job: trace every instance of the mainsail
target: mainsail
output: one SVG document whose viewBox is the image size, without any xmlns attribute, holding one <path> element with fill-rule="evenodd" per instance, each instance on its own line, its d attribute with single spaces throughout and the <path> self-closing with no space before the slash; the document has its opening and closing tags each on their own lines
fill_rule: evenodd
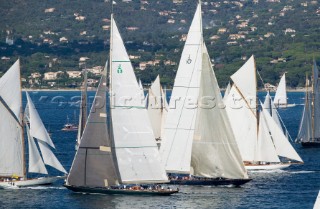
<svg viewBox="0 0 320 209">
<path fill-rule="evenodd" d="M 160 157 L 152 129 L 145 106 L 144 99 L 142 92 L 139 86 L 132 66 L 125 48 L 124 44 L 113 17 L 111 18 L 110 59 L 111 63 L 110 70 L 111 119 L 112 123 L 112 134 L 115 145 L 117 160 L 122 183 L 146 183 L 167 182 L 168 180 L 166 173 L 160 162 Z"/>
<path fill-rule="evenodd" d="M 24 153 L 23 146 L 24 140 L 22 135 L 23 131 L 21 122 L 22 122 L 20 114 L 21 114 L 22 106 L 20 78 L 20 63 L 18 59 L 10 68 L 0 79 L 0 125 L 0 176 L 10 176 L 15 175 L 20 176 L 24 176 Z"/>
<path fill-rule="evenodd" d="M 201 9 L 201 5 L 199 4 L 196 10 L 181 57 L 171 96 L 167 117 L 164 130 L 164 137 L 160 148 L 160 152 L 162 157 L 162 162 L 168 172 L 177 173 L 190 173 L 190 167 L 191 155 L 194 132 L 195 122 L 197 110 L 196 106 L 199 93 L 200 79 L 202 63 L 202 53 L 201 46 L 203 41 L 202 34 Z"/>
<path fill-rule="evenodd" d="M 191 165 L 195 176 L 233 178 L 235 179 L 248 178 L 246 171 L 244 167 L 240 153 L 225 109 L 219 86 L 212 67 L 208 53 L 204 44 L 203 48 L 202 67 L 199 97 L 201 100 L 198 108 L 192 149 Z"/>
<path fill-rule="evenodd" d="M 103 73 L 88 118 L 87 124 L 84 130 L 83 135 L 67 179 L 68 184 L 76 186 L 109 186 L 119 184 L 120 180 L 114 161 L 114 151 L 113 144 L 109 135 L 107 125 L 106 102 L 106 77 Z"/>
</svg>

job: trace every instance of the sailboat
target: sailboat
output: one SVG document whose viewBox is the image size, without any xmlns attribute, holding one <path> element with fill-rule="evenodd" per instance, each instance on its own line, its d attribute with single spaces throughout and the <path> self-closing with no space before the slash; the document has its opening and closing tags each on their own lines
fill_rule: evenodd
<svg viewBox="0 0 320 209">
<path fill-rule="evenodd" d="M 287 101 L 286 83 L 286 80 L 285 73 L 284 73 L 280 80 L 279 84 L 276 91 L 274 99 L 274 103 L 276 107 L 281 108 L 293 107 L 296 105 L 294 104 L 288 104 Z"/>
<path fill-rule="evenodd" d="M 301 144 L 304 147 L 320 147 L 320 100 L 319 85 L 318 70 L 315 60 L 313 66 L 312 87 L 310 92 L 308 88 L 308 85 L 306 85 L 305 104 L 300 125 L 299 132 L 297 137 L 296 142 Z M 308 84 L 308 82 L 305 83 Z"/>
<path fill-rule="evenodd" d="M 286 137 L 281 127 L 264 107 L 261 103 L 261 110 L 259 111 L 258 105 L 257 92 L 256 69 L 254 57 L 253 54 L 240 69 L 231 76 L 233 83 L 228 97 L 228 101 L 226 104 L 226 108 L 240 151 L 242 157 L 248 170 L 282 169 L 288 167 L 293 163 L 289 160 L 292 160 L 299 162 L 303 162 Z M 286 161 L 285 163 L 283 158 L 291 159 Z"/>
<path fill-rule="evenodd" d="M 317 198 L 313 207 L 313 209 L 320 209 L 320 190 L 319 192 Z"/>
<path fill-rule="evenodd" d="M 72 191 L 86 193 L 121 194 L 169 195 L 179 191 L 175 189 L 169 189 L 154 184 L 169 182 L 168 178 L 160 161 L 160 157 L 144 102 L 141 98 L 141 90 L 138 84 L 130 61 L 122 39 L 112 15 L 111 20 L 110 53 L 110 100 L 109 117 L 107 121 L 107 107 L 98 103 L 106 100 L 106 78 L 105 71 L 102 77 L 85 128 L 68 177 L 65 186 Z M 106 122 L 109 121 L 109 129 Z"/>
<path fill-rule="evenodd" d="M 76 149 L 77 149 L 80 143 L 81 138 L 84 128 L 86 124 L 87 118 L 87 71 L 88 70 L 84 69 L 84 79 L 81 94 L 80 111 L 79 117 L 79 121 L 77 129 L 78 130 L 76 143 L 75 148 Z"/>
<path fill-rule="evenodd" d="M 68 114 L 67 116 L 67 123 L 65 124 L 64 125 L 62 129 L 60 130 L 65 131 L 77 131 L 78 129 L 78 128 L 75 124 L 71 123 L 70 122 Z"/>
<path fill-rule="evenodd" d="M 0 135 L 2 135 L 0 142 L 1 143 L 0 150 L 1 159 L 0 168 L 0 188 L 7 188 L 33 186 L 50 184 L 64 177 L 62 176 L 58 176 L 34 178 L 28 178 L 26 168 L 24 130 L 24 125 L 26 125 L 28 139 L 29 153 L 29 162 L 28 173 L 34 173 L 47 175 L 48 172 L 44 164 L 49 165 L 63 173 L 67 173 L 51 150 L 51 148 L 55 148 L 53 143 L 41 120 L 29 95 L 26 93 L 27 96 L 28 116 L 24 118 L 28 118 L 30 126 L 26 122 L 22 120 L 22 100 L 20 80 L 20 64 L 18 59 L 14 64 L 0 79 L 0 106 L 1 118 Z M 36 144 L 37 144 L 41 151 L 42 157 L 40 154 Z"/>
<path fill-rule="evenodd" d="M 165 121 L 168 109 L 168 104 L 166 98 L 165 99 L 166 96 L 164 91 L 160 84 L 160 79 L 159 74 L 152 84 L 148 91 L 148 113 L 152 127 L 158 147 L 160 147 L 161 141 L 163 137 L 163 129 L 164 121 Z"/>
<path fill-rule="evenodd" d="M 169 109 L 165 125 L 163 142 L 160 148 L 160 152 L 162 156 L 162 161 L 170 178 L 170 184 L 198 185 L 233 185 L 238 186 L 250 181 L 240 155 L 225 109 L 221 108 L 223 104 L 222 97 L 204 41 L 203 43 L 201 12 L 201 2 L 199 2 L 195 13 L 181 57 L 171 96 L 169 107 L 174 107 Z"/>
</svg>

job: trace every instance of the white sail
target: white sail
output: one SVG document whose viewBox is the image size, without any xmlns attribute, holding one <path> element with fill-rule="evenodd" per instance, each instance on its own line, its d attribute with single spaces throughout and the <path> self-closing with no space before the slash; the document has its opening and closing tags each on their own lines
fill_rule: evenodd
<svg viewBox="0 0 320 209">
<path fill-rule="evenodd" d="M 46 169 L 39 152 L 35 142 L 32 136 L 30 136 L 29 126 L 26 123 L 27 137 L 28 135 L 29 159 L 29 167 L 28 172 L 35 173 L 48 174 L 47 169 Z"/>
<path fill-rule="evenodd" d="M 166 97 L 166 90 L 163 90 L 161 87 L 162 103 L 162 109 L 161 126 L 161 139 L 165 138 L 164 137 L 164 129 L 167 116 L 169 108 L 169 107 Z"/>
<path fill-rule="evenodd" d="M 259 129 L 258 134 L 258 138 L 255 161 L 270 162 L 280 162 L 280 160 L 277 153 L 270 134 L 265 120 L 266 120 L 263 113 L 261 112 L 260 111 Z M 266 112 L 266 109 L 262 110 Z"/>
<path fill-rule="evenodd" d="M 20 113 L 21 109 L 21 95 L 20 76 L 20 72 L 19 59 L 12 66 L 0 79 L 0 125 L 0 176 L 11 176 L 13 175 L 24 176 L 24 162 L 23 145 L 23 141 L 21 121 Z"/>
<path fill-rule="evenodd" d="M 276 123 L 279 127 L 279 128 L 283 129 L 282 128 L 278 112 L 273 101 L 272 100 L 270 95 L 269 92 L 268 92 L 265 98 L 265 100 L 263 104 L 264 110 L 268 111 L 271 115 L 273 119 L 274 119 Z"/>
<path fill-rule="evenodd" d="M 159 74 L 152 84 L 148 92 L 148 113 L 152 127 L 156 140 L 161 138 L 161 127 L 162 111 L 162 107 L 161 88 Z"/>
<path fill-rule="evenodd" d="M 190 173 L 190 165 L 192 144 L 194 132 L 196 113 L 197 115 L 197 108 L 196 108 L 199 91 L 200 80 L 202 60 L 202 49 L 201 51 L 202 38 L 201 5 L 199 4 L 195 13 L 181 57 L 171 96 L 167 118 L 165 124 L 164 137 L 160 149 L 163 164 L 165 165 L 167 172 L 180 173 Z"/>
<path fill-rule="evenodd" d="M 33 103 L 27 91 L 26 93 L 27 99 L 29 112 L 30 122 L 30 134 L 31 136 L 48 144 L 52 147 L 55 148 L 55 147 L 44 125 Z"/>
<path fill-rule="evenodd" d="M 257 98 L 256 100 L 257 91 L 256 70 L 254 56 L 252 55 L 242 67 L 232 75 L 231 76 L 232 81 L 233 80 L 234 84 L 239 91 L 241 95 L 248 105 L 252 110 L 255 116 L 256 114 L 256 110 Z"/>
<path fill-rule="evenodd" d="M 243 161 L 255 161 L 255 152 L 257 144 L 257 120 L 256 116 L 252 113 L 252 109 L 248 108 L 246 101 L 242 97 L 237 89 L 232 85 L 226 104 L 226 109 L 230 122 L 232 128 L 239 148 Z"/>
<path fill-rule="evenodd" d="M 311 103 L 309 100 L 309 99 L 311 96 L 312 95 L 308 92 L 306 92 L 305 97 L 306 102 L 305 103 L 304 107 L 301 121 L 299 131 L 297 138 L 298 141 L 305 142 L 309 142 L 312 137 L 312 116 L 311 110 L 312 108 Z"/>
<path fill-rule="evenodd" d="M 160 157 L 146 108 L 145 109 L 144 98 L 141 94 L 141 90 L 138 84 L 130 61 L 121 37 L 113 17 L 111 23 L 111 48 L 110 52 L 111 64 L 111 70 L 110 74 L 111 82 L 111 108 L 112 128 L 118 165 L 122 183 L 135 183 L 158 182 L 168 182 L 165 170 L 160 161 Z"/>
<path fill-rule="evenodd" d="M 229 82 L 225 91 L 224 94 L 223 100 L 226 101 L 230 92 L 231 88 L 231 86 L 230 82 Z"/>
<path fill-rule="evenodd" d="M 317 198 L 313 207 L 313 209 L 320 209 L 320 190 L 319 192 Z"/>
<path fill-rule="evenodd" d="M 278 155 L 284 157 L 295 160 L 300 162 L 304 162 L 303 161 L 294 149 L 291 144 L 286 137 L 283 132 L 275 122 L 271 116 L 267 111 L 262 111 L 266 120 L 267 125 L 270 133 L 272 137 L 273 141 L 274 144 Z"/>
<path fill-rule="evenodd" d="M 280 80 L 280 81 L 275 94 L 274 101 L 275 105 L 278 106 L 280 105 L 285 106 L 287 105 L 287 99 L 286 84 L 285 73 L 284 73 L 281 79 Z"/>
<path fill-rule="evenodd" d="M 47 143 L 43 142 L 42 140 L 39 140 L 37 141 L 42 154 L 43 160 L 46 165 L 49 165 L 62 172 L 66 174 L 67 174 L 66 170 L 63 167 L 54 154 L 51 150 Z"/>
<path fill-rule="evenodd" d="M 199 97 L 201 100 L 198 109 L 192 149 L 191 165 L 195 176 L 212 177 L 236 178 L 234 179 L 248 178 L 231 126 L 226 111 L 223 107 L 223 102 L 219 87 L 212 67 L 208 53 L 204 44 L 203 49 L 202 68 Z"/>
</svg>

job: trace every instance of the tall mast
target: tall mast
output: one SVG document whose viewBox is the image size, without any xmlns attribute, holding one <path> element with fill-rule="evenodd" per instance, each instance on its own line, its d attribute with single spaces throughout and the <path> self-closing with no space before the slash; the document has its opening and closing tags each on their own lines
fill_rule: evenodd
<svg viewBox="0 0 320 209">
<path fill-rule="evenodd" d="M 25 180 L 26 176 L 26 167 L 25 150 L 25 146 L 24 129 L 24 119 L 23 115 L 22 98 L 22 84 L 21 77 L 20 62 L 20 58 L 19 61 L 19 73 L 20 89 L 21 101 L 20 114 L 20 118 L 21 124 L 19 124 L 21 127 L 21 132 L 22 148 L 22 154 L 23 170 L 23 177 Z"/>
<path fill-rule="evenodd" d="M 257 136 L 258 138 L 259 128 L 259 116 L 258 112 L 259 114 L 258 109 L 258 89 L 257 74 L 256 62 L 254 59 L 254 69 L 255 77 L 254 75 L 256 86 L 256 96 L 255 94 L 256 100 L 256 116 L 257 122 L 256 120 L 257 130 Z"/>
<path fill-rule="evenodd" d="M 314 87 L 315 89 L 315 83 L 314 85 L 315 78 L 315 74 L 314 72 L 315 68 L 313 64 L 312 71 L 312 76 L 313 74 L 312 79 L 313 77 L 312 82 L 312 91 L 311 96 L 312 100 L 311 107 L 311 112 L 312 118 L 311 122 L 312 128 L 311 126 L 312 130 L 312 141 L 316 140 L 315 139 L 314 121 L 314 100 L 315 94 L 314 95 L 315 90 Z"/>
</svg>

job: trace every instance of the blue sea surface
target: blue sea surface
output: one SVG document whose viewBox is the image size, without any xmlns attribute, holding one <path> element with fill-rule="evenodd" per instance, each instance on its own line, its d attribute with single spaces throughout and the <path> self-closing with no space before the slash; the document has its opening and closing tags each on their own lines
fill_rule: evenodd
<svg viewBox="0 0 320 209">
<path fill-rule="evenodd" d="M 307 149 L 303 148 L 298 144 L 293 143 L 293 145 L 304 161 L 304 165 L 293 165 L 287 169 L 274 171 L 257 171 L 248 174 L 254 179 L 240 188 L 218 187 L 184 186 L 180 187 L 180 193 L 167 197 L 108 195 L 79 194 L 71 192 L 62 186 L 63 180 L 52 185 L 29 188 L 0 190 L 0 208 L 94 208 L 209 208 L 294 208 L 301 209 L 312 208 L 320 188 L 320 149 L 312 148 Z M 45 125 L 51 134 L 54 143 L 56 147 L 54 152 L 68 172 L 70 168 L 75 152 L 74 148 L 77 132 L 65 132 L 60 130 L 67 121 L 68 115 L 70 122 L 77 123 L 78 119 L 79 105 L 79 100 L 80 92 L 76 91 L 72 92 L 38 91 L 29 93 Z M 294 140 L 297 134 L 304 103 L 304 93 L 294 92 L 288 92 L 289 103 L 297 103 L 295 107 L 284 109 L 280 109 L 279 112 L 290 134 Z M 49 172 L 54 175 L 61 174 L 49 167 Z M 89 100 L 91 103 L 95 92 L 89 92 Z M 265 93 L 259 93 L 260 99 L 264 100 Z M 26 100 L 24 95 L 23 101 L 25 106 Z"/>
</svg>

